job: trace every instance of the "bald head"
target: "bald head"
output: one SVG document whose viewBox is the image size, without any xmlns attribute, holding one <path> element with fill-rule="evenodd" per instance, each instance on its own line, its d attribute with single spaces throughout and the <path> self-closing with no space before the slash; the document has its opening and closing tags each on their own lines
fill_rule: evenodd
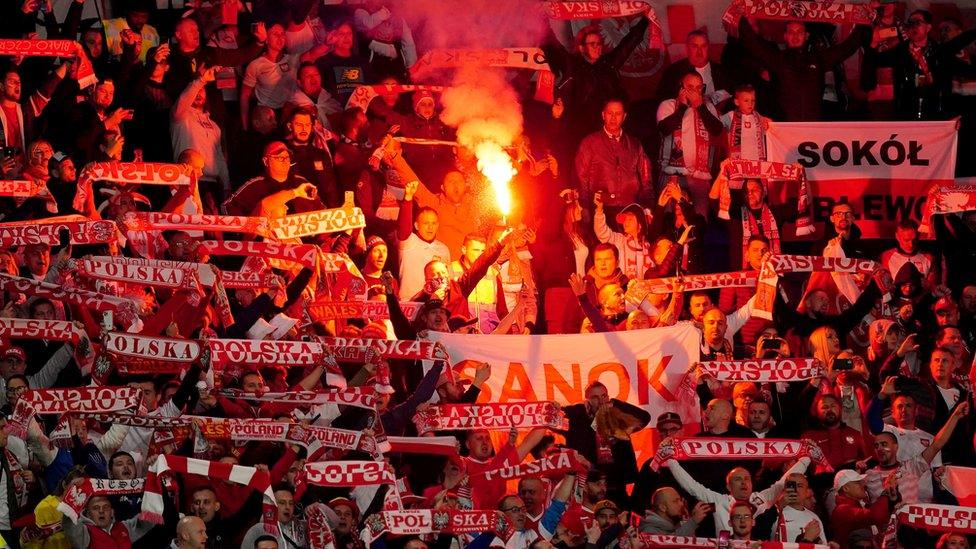
<svg viewBox="0 0 976 549">
<path fill-rule="evenodd" d="M 206 526 L 202 519 L 196 516 L 186 516 L 178 522 L 176 531 L 177 535 L 178 546 L 183 549 L 205 549 L 207 539 Z"/>
</svg>

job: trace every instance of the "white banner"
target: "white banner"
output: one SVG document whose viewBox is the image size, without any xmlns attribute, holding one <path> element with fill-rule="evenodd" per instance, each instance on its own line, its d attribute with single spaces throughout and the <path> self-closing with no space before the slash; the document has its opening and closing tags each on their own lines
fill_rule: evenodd
<svg viewBox="0 0 976 549">
<path fill-rule="evenodd" d="M 924 122 L 809 122 L 795 123 L 773 122 L 767 132 L 768 160 L 788 163 L 797 162 L 804 167 L 812 188 L 815 223 L 827 221 L 833 203 L 846 202 L 853 207 L 858 225 L 867 238 L 890 237 L 897 222 L 908 217 L 921 222 L 927 189 L 933 184 L 947 185 L 953 183 L 957 143 L 956 121 Z M 783 235 L 793 234 L 791 230 L 784 230 Z"/>
<path fill-rule="evenodd" d="M 610 396 L 642 407 L 651 414 L 652 422 L 661 412 L 672 411 L 679 413 L 686 424 L 700 421 L 699 403 L 694 391 L 682 391 L 681 384 L 693 389 L 694 380 L 687 377 L 690 365 L 699 361 L 701 333 L 689 322 L 681 322 L 671 327 L 609 333 L 525 336 L 519 335 L 482 335 L 431 333 L 430 338 L 443 343 L 454 365 L 466 358 L 491 364 L 491 376 L 482 387 L 478 402 L 554 401 L 565 405 L 583 401 L 585 388 L 590 382 L 598 380 L 607 386 Z M 633 440 L 641 459 L 651 457 L 649 436 L 644 440 Z M 473 378 L 472 366 L 461 371 L 462 376 Z"/>
</svg>

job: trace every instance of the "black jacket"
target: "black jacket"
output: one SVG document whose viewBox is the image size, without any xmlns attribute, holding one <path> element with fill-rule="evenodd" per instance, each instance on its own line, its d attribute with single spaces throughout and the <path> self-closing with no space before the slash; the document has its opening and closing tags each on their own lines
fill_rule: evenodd
<svg viewBox="0 0 976 549">
<path fill-rule="evenodd" d="M 676 97 L 680 87 L 682 77 L 694 68 L 686 58 L 673 63 L 664 70 L 656 95 L 656 103 Z M 711 74 L 715 89 L 706 89 L 704 93 L 709 94 L 719 90 L 725 90 L 731 94 L 738 83 L 726 70 L 723 66 L 715 62 L 710 62 Z"/>
<path fill-rule="evenodd" d="M 825 84 L 824 75 L 838 64 L 851 55 L 871 38 L 871 27 L 858 25 L 843 42 L 828 48 L 812 51 L 805 48 L 789 48 L 782 50 L 758 36 L 746 18 L 741 18 L 739 25 L 740 37 L 743 45 L 750 54 L 758 58 L 774 79 L 774 94 L 786 121 L 815 121 L 821 119 L 821 105 Z"/>
</svg>

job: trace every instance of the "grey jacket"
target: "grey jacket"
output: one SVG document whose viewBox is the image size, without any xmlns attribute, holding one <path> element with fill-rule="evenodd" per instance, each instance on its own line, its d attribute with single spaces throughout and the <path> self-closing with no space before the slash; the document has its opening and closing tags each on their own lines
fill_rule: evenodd
<svg viewBox="0 0 976 549">
<path fill-rule="evenodd" d="M 670 520 L 654 512 L 648 512 L 641 520 L 639 524 L 639 531 L 643 533 L 688 536 L 693 536 L 698 525 L 693 519 L 689 518 L 676 527 Z"/>
</svg>

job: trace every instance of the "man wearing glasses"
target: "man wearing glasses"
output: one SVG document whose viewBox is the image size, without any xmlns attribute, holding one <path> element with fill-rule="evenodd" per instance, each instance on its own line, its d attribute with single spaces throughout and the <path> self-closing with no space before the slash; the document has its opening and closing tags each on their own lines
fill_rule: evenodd
<svg viewBox="0 0 976 549">
<path fill-rule="evenodd" d="M 291 173 L 291 153 L 282 141 L 273 141 L 265 147 L 262 161 L 265 168 L 264 174 L 248 181 L 223 204 L 227 215 L 282 217 L 289 213 L 300 213 L 325 209 L 325 206 L 318 197 L 315 186 L 300 176 Z"/>
</svg>

